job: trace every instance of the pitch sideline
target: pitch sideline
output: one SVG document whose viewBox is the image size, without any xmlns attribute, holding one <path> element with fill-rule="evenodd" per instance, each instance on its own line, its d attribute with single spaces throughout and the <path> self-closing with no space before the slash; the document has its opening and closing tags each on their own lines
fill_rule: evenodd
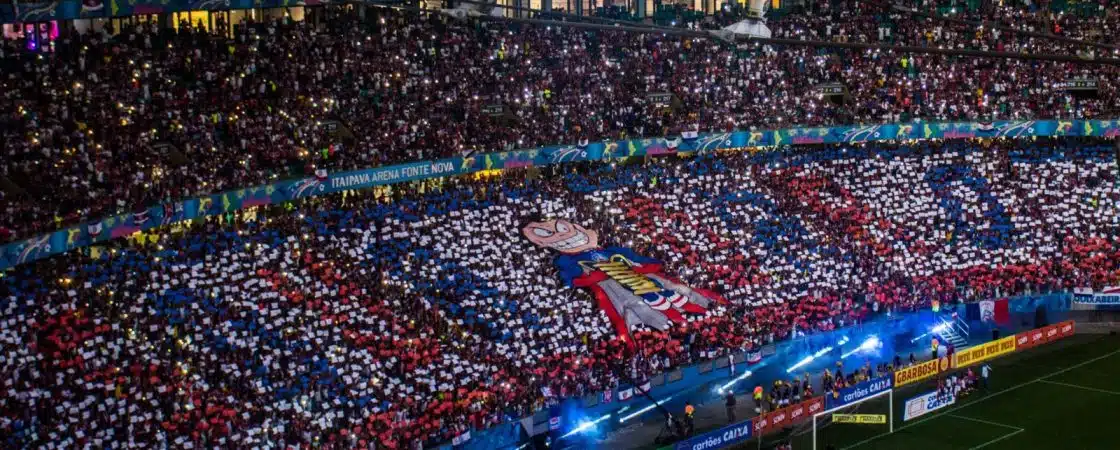
<svg viewBox="0 0 1120 450">
<path fill-rule="evenodd" d="M 940 413 L 937 413 L 929 417 L 895 429 L 895 433 L 964 408 L 977 404 L 1005 393 L 1013 391 L 1018 389 L 1076 369 L 1120 353 L 1119 349 L 1106 354 L 1093 358 L 1049 374 L 991 394 L 984 397 L 965 404 L 950 408 Z M 850 450 L 893 433 L 887 432 L 870 437 L 850 446 L 845 447 L 841 450 Z M 1016 432 L 999 438 L 1000 441 L 1020 432 Z M 995 440 L 981 445 L 985 446 L 995 442 Z"/>
</svg>

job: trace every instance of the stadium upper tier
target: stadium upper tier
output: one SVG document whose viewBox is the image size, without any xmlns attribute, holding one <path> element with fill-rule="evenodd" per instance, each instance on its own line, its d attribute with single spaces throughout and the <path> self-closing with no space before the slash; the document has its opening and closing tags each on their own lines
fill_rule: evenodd
<svg viewBox="0 0 1120 450">
<path fill-rule="evenodd" d="M 237 26 L 231 37 L 207 34 L 185 25 L 175 30 L 139 26 L 110 37 L 100 34 L 74 35 L 57 42 L 54 54 L 26 53 L 19 42 L 3 41 L 0 88 L 2 155 L 0 159 L 0 240 L 6 242 L 79 222 L 169 201 L 255 185 L 296 174 L 308 176 L 316 169 L 353 169 L 457 154 L 644 136 L 677 136 L 681 133 L 807 125 L 953 120 L 1068 118 L 1108 118 L 1116 110 L 1118 68 L 1102 65 L 897 54 L 888 51 L 732 46 L 721 41 L 533 26 L 490 20 L 455 20 L 443 15 L 370 8 L 364 18 L 341 13 L 321 24 L 269 22 Z M 860 13 L 836 23 L 831 14 L 790 15 L 771 23 L 779 37 L 821 33 L 838 40 L 869 40 L 867 25 L 876 10 Z M 968 34 L 952 29 L 923 35 L 893 27 L 911 45 L 966 47 L 1003 45 L 1005 50 L 1040 53 L 1054 50 L 1048 42 L 991 33 Z M 1097 98 L 1076 98 L 1056 86 L 1079 77 L 1101 81 Z M 841 106 L 820 98 L 815 87 L 824 82 L 844 83 L 852 101 Z M 1116 29 L 1115 13 L 1092 19 L 1105 30 Z"/>
<path fill-rule="evenodd" d="M 848 42 L 880 42 L 901 45 L 934 45 L 981 50 L 1040 52 L 1108 56 L 1114 55 L 1118 43 L 1115 37 L 1120 30 L 1120 12 L 1108 6 L 1107 1 L 1070 3 L 1063 1 L 1050 2 L 1046 5 L 984 2 L 962 2 L 950 0 L 896 0 L 884 1 L 846 0 L 807 2 L 803 7 L 768 13 L 768 24 L 774 36 Z M 729 25 L 746 18 L 747 8 L 732 7 L 708 16 L 685 8 L 665 7 L 654 14 L 655 22 L 665 25 L 673 24 L 692 29 L 713 29 Z M 1068 39 L 1074 39 L 1100 45 L 1085 45 L 1070 43 Z M 1054 39 L 1047 39 L 1039 35 L 1048 35 Z"/>
<path fill-rule="evenodd" d="M 841 327 L 873 313 L 1014 294 L 1114 284 L 1120 275 L 1120 191 L 1111 141 L 1069 137 L 1062 139 L 921 142 L 913 145 L 865 144 L 790 148 L 786 151 L 659 159 L 637 165 L 577 164 L 527 177 L 524 170 L 405 186 L 310 198 L 288 208 L 278 205 L 151 232 L 13 268 L 0 281 L 0 383 L 0 420 L 5 447 L 180 447 L 321 446 L 325 448 L 403 448 L 419 441 L 432 443 L 532 412 L 558 399 L 605 391 L 620 383 L 618 369 L 640 382 L 655 373 L 801 334 Z"/>
</svg>

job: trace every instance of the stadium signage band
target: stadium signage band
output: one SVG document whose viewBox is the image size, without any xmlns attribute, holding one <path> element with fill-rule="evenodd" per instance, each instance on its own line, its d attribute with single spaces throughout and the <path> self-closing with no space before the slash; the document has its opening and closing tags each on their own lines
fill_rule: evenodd
<svg viewBox="0 0 1120 450">
<path fill-rule="evenodd" d="M 1075 294 L 1073 299 L 1074 303 L 1093 305 L 1120 305 L 1120 294 Z"/>
<path fill-rule="evenodd" d="M 940 394 L 935 391 L 905 401 L 905 406 L 903 420 L 908 421 L 934 411 L 954 404 L 956 399 L 954 395 L 950 394 Z"/>
<path fill-rule="evenodd" d="M 752 431 L 754 427 L 752 419 L 738 423 L 677 443 L 673 448 L 677 450 L 713 450 L 732 445 L 752 438 Z"/>
<path fill-rule="evenodd" d="M 950 368 L 950 360 L 946 357 L 942 357 L 937 359 L 896 370 L 894 373 L 894 385 L 896 388 L 928 379 Z"/>
<path fill-rule="evenodd" d="M 1087 305 L 1094 305 L 1111 306 L 1120 305 L 1120 286 L 1107 286 L 1100 292 L 1095 292 L 1090 288 L 1081 288 L 1075 289 L 1073 297 L 1073 302 L 1078 304 Z"/>
<path fill-rule="evenodd" d="M 964 349 L 953 355 L 953 368 L 960 368 L 975 364 L 1016 351 L 1017 336 L 1009 336 L 993 341 Z"/>
<path fill-rule="evenodd" d="M 885 424 L 887 420 L 886 415 L 880 414 L 839 414 L 837 413 L 832 415 L 832 421 L 835 423 L 871 424 Z"/>
<path fill-rule="evenodd" d="M 754 418 L 754 433 L 758 436 L 764 435 L 774 431 L 779 430 L 786 426 L 794 425 L 810 418 L 825 409 L 825 402 L 823 397 L 815 397 L 797 404 L 782 408 L 772 412 L 760 415 Z"/>
<path fill-rule="evenodd" d="M 1075 333 L 1075 321 L 1066 321 L 1056 324 L 1041 328 L 1026 331 L 1015 335 L 1016 343 L 1016 350 L 1020 350 L 1037 346 L 1049 342 L 1071 336 Z"/>
<path fill-rule="evenodd" d="M 1071 90 L 1075 91 L 1080 90 L 1095 90 L 1099 89 L 1099 85 L 1098 80 L 1091 78 L 1075 78 L 1057 84 L 1058 88 L 1062 90 Z"/>
<path fill-rule="evenodd" d="M 1023 349 L 1029 348 L 1044 342 L 1044 335 L 1041 329 L 1031 330 L 1016 334 L 1016 348 Z"/>
<path fill-rule="evenodd" d="M 838 390 L 834 397 L 830 399 L 829 406 L 830 409 L 857 402 L 868 397 L 890 390 L 894 384 L 891 377 L 882 377 L 869 380 Z"/>
<path fill-rule="evenodd" d="M 454 160 L 442 160 L 439 161 L 416 163 L 337 174 L 328 177 L 329 191 L 349 190 L 366 188 L 380 185 L 397 183 L 424 178 L 454 175 L 459 171 Z"/>
<path fill-rule="evenodd" d="M 152 205 L 135 213 L 111 216 L 0 246 L 0 270 L 113 239 L 179 222 L 228 213 L 251 207 L 283 203 L 308 197 L 389 184 L 493 170 L 552 165 L 586 161 L 612 161 L 632 157 L 700 153 L 751 148 L 768 148 L 796 144 L 825 144 L 904 140 L 990 138 L 1025 138 L 1049 136 L 1083 136 L 1106 137 L 1120 136 L 1120 120 L 1074 120 L 1070 121 L 1022 121 L 919 123 L 777 129 L 715 133 L 701 133 L 696 135 L 595 142 L 584 145 L 560 145 L 441 159 L 307 177 L 211 194 L 207 196 Z M 35 16 L 18 17 L 18 21 L 31 22 L 48 20 L 61 13 L 44 8 L 28 8 L 20 13 L 37 12 Z M 161 11 L 168 12 L 176 10 L 176 0 L 169 4 L 160 3 Z M 148 0 L 141 0 L 136 4 L 120 9 L 118 15 L 130 15 L 129 7 L 139 6 Z M 80 6 L 80 2 L 66 0 L 60 3 Z M 239 9 L 235 2 L 224 9 Z M 266 6 L 244 4 L 246 8 Z"/>
</svg>

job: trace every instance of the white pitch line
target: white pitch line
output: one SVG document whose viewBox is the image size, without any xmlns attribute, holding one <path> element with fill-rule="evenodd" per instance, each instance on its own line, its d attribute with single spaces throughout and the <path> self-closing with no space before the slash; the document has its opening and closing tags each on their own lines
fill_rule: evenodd
<svg viewBox="0 0 1120 450">
<path fill-rule="evenodd" d="M 1023 429 L 1019 429 L 1010 433 L 987 442 L 977 446 L 969 448 L 971 450 L 976 450 L 1009 438 L 1014 436 L 1024 431 Z"/>
<path fill-rule="evenodd" d="M 1007 428 L 1015 430 L 1023 430 L 1023 428 L 1019 427 L 986 420 L 965 416 L 953 414 L 949 414 L 948 417 L 958 418 L 959 419 L 971 421 L 979 423 Z"/>
<path fill-rule="evenodd" d="M 977 404 L 1005 393 L 1013 391 L 1025 386 L 1059 375 L 1120 353 L 1120 350 L 1116 350 L 1091 359 L 1033 380 L 1025 382 L 1007 389 L 990 394 L 984 397 L 965 404 L 950 408 L 944 411 L 901 427 L 895 429 L 895 433 L 941 416 L 965 407 Z M 863 440 L 850 446 L 844 447 L 844 450 L 852 449 L 892 433 L 883 433 Z"/>
<path fill-rule="evenodd" d="M 1063 386 L 1085 390 L 1115 395 L 1120 395 L 1120 392 L 1113 391 L 1102 389 L 1085 386 L 1074 384 L 1055 381 L 1049 380 L 1040 380 L 1040 382 L 1050 384 Z"/>
</svg>

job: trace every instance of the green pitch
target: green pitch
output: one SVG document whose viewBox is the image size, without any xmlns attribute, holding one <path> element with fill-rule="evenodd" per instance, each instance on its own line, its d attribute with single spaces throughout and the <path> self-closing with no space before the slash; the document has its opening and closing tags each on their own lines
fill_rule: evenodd
<svg viewBox="0 0 1120 450">
<path fill-rule="evenodd" d="M 894 393 L 895 433 L 889 434 L 886 425 L 831 424 L 819 429 L 818 449 L 889 450 L 937 450 L 970 449 L 1011 450 L 1096 449 L 1109 450 L 1120 449 L 1120 367 L 1120 336 L 1078 335 L 1062 341 L 1017 353 L 992 362 L 993 371 L 989 391 L 975 393 L 958 400 L 956 404 L 906 422 L 902 421 L 905 400 L 935 390 L 935 381 L 901 388 Z M 800 428 L 792 438 L 794 450 L 812 450 L 811 429 Z M 868 402 L 859 412 L 876 413 L 886 411 L 887 398 L 883 397 Z"/>
</svg>

